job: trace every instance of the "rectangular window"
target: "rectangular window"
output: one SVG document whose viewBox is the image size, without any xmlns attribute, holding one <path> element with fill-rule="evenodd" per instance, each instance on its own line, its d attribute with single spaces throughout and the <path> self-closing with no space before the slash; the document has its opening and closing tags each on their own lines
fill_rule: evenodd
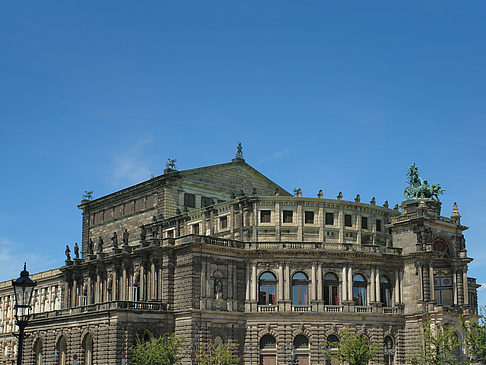
<svg viewBox="0 0 486 365">
<path fill-rule="evenodd" d="M 174 230 L 172 229 L 173 230 L 168 230 L 167 233 L 167 237 L 169 238 L 173 238 L 174 236 Z"/>
<path fill-rule="evenodd" d="M 214 203 L 212 198 L 202 196 L 201 199 L 201 206 L 202 208 L 213 205 Z"/>
<path fill-rule="evenodd" d="M 193 224 L 192 229 L 193 234 L 198 235 L 199 233 L 199 224 Z"/>
<path fill-rule="evenodd" d="M 271 219 L 271 211 L 269 210 L 264 210 L 260 211 L 260 222 L 263 223 L 270 223 Z"/>
<path fill-rule="evenodd" d="M 368 218 L 366 217 L 361 217 L 361 228 L 364 229 L 368 229 Z"/>
<path fill-rule="evenodd" d="M 325 216 L 325 221 L 326 225 L 334 225 L 334 214 L 332 213 L 326 213 Z"/>
<path fill-rule="evenodd" d="M 220 217 L 220 225 L 221 229 L 226 229 L 228 224 L 226 223 L 228 223 L 227 216 L 223 216 L 225 217 Z"/>
<path fill-rule="evenodd" d="M 306 211 L 305 214 L 305 223 L 308 224 L 314 224 L 314 212 L 310 211 Z"/>
<path fill-rule="evenodd" d="M 348 227 L 352 227 L 352 219 L 351 215 L 347 214 L 345 214 L 344 219 L 344 225 Z"/>
<path fill-rule="evenodd" d="M 381 222 L 382 224 L 381 220 L 378 220 L 377 218 L 376 223 L 376 231 L 381 232 L 382 230 L 382 226 Z"/>
<path fill-rule="evenodd" d="M 184 206 L 186 207 L 190 207 L 195 208 L 195 195 L 190 193 L 185 193 L 184 196 Z"/>
<path fill-rule="evenodd" d="M 293 221 L 293 211 L 284 210 L 283 213 L 283 223 L 292 223 Z"/>
</svg>

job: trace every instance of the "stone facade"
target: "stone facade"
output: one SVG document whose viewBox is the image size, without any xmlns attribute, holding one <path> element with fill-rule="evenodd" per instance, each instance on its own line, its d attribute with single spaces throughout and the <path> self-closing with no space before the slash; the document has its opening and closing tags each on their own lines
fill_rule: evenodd
<svg viewBox="0 0 486 365">
<path fill-rule="evenodd" d="M 164 174 L 137 185 L 92 201 L 84 200 L 79 207 L 83 210 L 81 256 L 68 259 L 62 268 L 32 275 L 37 282 L 32 319 L 27 329 L 24 359 L 29 364 L 68 364 L 76 353 L 80 364 L 120 364 L 124 352 L 131 362 L 130 349 L 137 335 L 148 337 L 174 331 L 185 338 L 187 350 L 182 363 L 192 364 L 191 354 L 207 341 L 231 341 L 237 344 L 242 363 L 286 364 L 293 348 L 301 365 L 324 363 L 323 345 L 330 336 L 338 336 L 339 329 L 346 326 L 367 335 L 380 349 L 374 363 L 404 364 L 407 357 L 419 348 L 420 322 L 426 319 L 442 320 L 457 327 L 457 314 L 473 315 L 477 313 L 476 282 L 467 276 L 468 259 L 459 212 L 455 209 L 451 218 L 440 216 L 441 202 L 423 199 L 405 201 L 394 209 L 377 205 L 374 199 L 369 203 L 343 200 L 341 193 L 336 199 L 302 197 L 300 192 L 293 196 L 255 170 L 240 157 L 230 163 L 183 171 L 166 170 Z M 15 349 L 11 282 L 0 283 L 0 363 L 9 363 Z"/>
</svg>

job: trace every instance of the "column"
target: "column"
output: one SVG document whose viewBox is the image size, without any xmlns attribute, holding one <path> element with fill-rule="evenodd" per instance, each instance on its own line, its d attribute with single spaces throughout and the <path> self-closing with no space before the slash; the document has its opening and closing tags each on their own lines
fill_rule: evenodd
<svg viewBox="0 0 486 365">
<path fill-rule="evenodd" d="M 352 285 L 353 281 L 352 274 L 352 269 L 350 266 L 348 269 L 348 283 L 347 281 L 348 289 L 348 300 L 351 301 L 353 300 L 353 296 L 352 289 L 353 291 Z"/>
<path fill-rule="evenodd" d="M 77 280 L 76 276 L 73 276 L 73 284 L 72 297 L 72 301 L 71 306 L 73 307 L 77 306 L 76 300 L 77 298 Z M 49 299 L 50 305 L 51 303 L 51 299 Z"/>
<path fill-rule="evenodd" d="M 324 211 L 322 206 L 319 206 L 318 220 L 319 228 L 319 242 L 324 242 L 324 230 L 325 232 L 324 225 L 325 222 L 324 217 Z"/>
<path fill-rule="evenodd" d="M 375 272 L 375 268 L 371 268 L 370 283 L 371 281 L 371 302 L 376 302 L 376 287 Z"/>
<path fill-rule="evenodd" d="M 287 261 L 285 264 L 284 284 L 284 292 L 285 294 L 284 299 L 288 301 L 290 301 L 290 285 L 291 285 L 289 280 L 290 276 L 290 269 L 289 264 Z"/>
<path fill-rule="evenodd" d="M 120 286 L 121 292 L 121 300 L 123 301 L 127 300 L 127 285 L 126 287 L 127 273 L 126 266 L 127 265 L 123 264 L 122 281 Z"/>
<path fill-rule="evenodd" d="M 338 217 L 339 235 L 339 243 L 344 243 L 344 215 L 343 208 L 341 207 L 338 213 Z"/>
<path fill-rule="evenodd" d="M 112 296 L 111 300 L 114 301 L 119 300 L 119 296 L 118 292 L 119 288 L 118 278 L 117 271 L 117 267 L 115 266 L 113 267 L 112 276 Z"/>
<path fill-rule="evenodd" d="M 347 291 L 347 270 L 345 265 L 342 270 L 342 301 L 346 301 L 348 300 Z"/>
<path fill-rule="evenodd" d="M 252 263 L 252 282 L 251 295 L 251 299 L 252 301 L 256 301 L 257 295 L 257 272 L 256 263 Z"/>
<path fill-rule="evenodd" d="M 395 304 L 401 303 L 400 302 L 400 289 L 399 274 L 399 270 L 397 269 L 395 269 L 395 290 L 394 288 L 395 296 Z"/>
<path fill-rule="evenodd" d="M 144 266 L 143 261 L 140 266 L 140 289 L 139 297 L 141 301 L 144 301 L 145 299 L 145 283 L 146 285 L 145 274 Z"/>
<path fill-rule="evenodd" d="M 464 298 L 464 303 L 465 305 L 469 305 L 468 287 L 467 276 L 467 267 L 465 267 L 463 271 L 463 280 Z"/>
<path fill-rule="evenodd" d="M 380 271 L 379 267 L 377 267 L 375 272 L 375 276 L 376 284 L 375 282 L 376 288 L 376 302 L 381 302 L 380 277 Z"/>
<path fill-rule="evenodd" d="M 151 277 L 150 300 L 151 299 L 155 299 L 156 295 L 156 280 L 155 265 L 155 261 L 153 258 L 151 261 L 150 273 Z"/>
<path fill-rule="evenodd" d="M 100 288 L 101 284 L 101 280 L 99 271 L 97 269 L 97 273 L 95 287 L 95 303 L 99 303 L 101 298 L 101 292 Z"/>
<path fill-rule="evenodd" d="M 284 270 L 283 265 L 281 262 L 279 265 L 279 269 L 278 288 L 278 300 L 280 301 L 284 299 Z"/>
<path fill-rule="evenodd" d="M 250 267 L 249 263 L 247 263 L 246 268 L 246 277 L 245 275 L 246 283 L 246 292 L 245 301 L 250 301 Z"/>
<path fill-rule="evenodd" d="M 158 272 L 158 279 L 157 277 L 158 283 L 158 290 L 157 299 L 161 301 L 163 300 L 163 257 L 161 257 L 159 261 Z"/>
<path fill-rule="evenodd" d="M 87 305 L 92 304 L 91 297 L 92 299 L 91 290 L 92 292 L 91 283 L 91 275 L 88 275 L 87 280 L 88 287 L 87 290 Z"/>
<path fill-rule="evenodd" d="M 416 265 L 416 270 L 418 270 L 419 285 L 420 291 L 420 300 L 423 301 L 425 300 L 424 296 L 423 273 L 423 269 L 421 264 L 417 267 Z"/>
<path fill-rule="evenodd" d="M 281 240 L 281 236 L 280 234 L 281 230 L 280 215 L 280 207 L 278 202 L 276 202 L 274 207 L 275 211 L 274 216 L 275 234 L 275 238 L 278 242 L 279 241 Z"/>
<path fill-rule="evenodd" d="M 320 262 L 318 262 L 317 271 L 317 300 L 322 301 L 323 299 L 323 292 L 322 294 L 323 289 L 323 285 L 322 281 L 323 277 L 322 270 L 322 263 Z"/>
<path fill-rule="evenodd" d="M 311 287 L 311 291 L 310 296 L 311 294 L 311 299 L 315 301 L 316 299 L 316 264 L 314 261 L 312 264 L 312 270 Z"/>
<path fill-rule="evenodd" d="M 298 230 L 297 234 L 298 240 L 303 241 L 304 239 L 303 227 L 304 217 L 302 206 L 302 202 L 300 201 L 297 206 L 297 216 Z"/>
<path fill-rule="evenodd" d="M 434 278 L 433 267 L 431 264 L 429 267 L 429 275 L 430 293 L 430 300 L 433 301 L 435 300 L 434 291 Z"/>
</svg>

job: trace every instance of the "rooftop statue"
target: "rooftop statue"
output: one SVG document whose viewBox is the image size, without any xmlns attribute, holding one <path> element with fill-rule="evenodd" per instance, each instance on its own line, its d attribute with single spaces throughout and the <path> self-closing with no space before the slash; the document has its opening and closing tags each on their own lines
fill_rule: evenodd
<svg viewBox="0 0 486 365">
<path fill-rule="evenodd" d="M 244 157 L 243 158 L 242 145 L 240 141 L 237 146 L 236 152 L 235 154 L 235 158 L 238 159 L 243 159 Z"/>
<path fill-rule="evenodd" d="M 85 191 L 85 192 L 82 196 L 82 200 L 92 200 L 93 198 L 93 191 Z"/>
<path fill-rule="evenodd" d="M 174 163 L 176 163 L 176 159 L 172 159 L 168 158 L 168 161 L 166 163 L 166 168 L 169 169 L 173 170 L 177 170 L 176 164 Z"/>
<path fill-rule="evenodd" d="M 440 184 L 435 184 L 429 185 L 427 181 L 421 178 L 418 172 L 418 168 L 417 168 L 414 162 L 408 170 L 407 174 L 409 186 L 404 190 L 404 194 L 405 198 L 410 199 L 420 199 L 421 194 L 425 198 L 439 200 L 438 196 L 444 192 L 445 190 L 441 188 Z"/>
</svg>

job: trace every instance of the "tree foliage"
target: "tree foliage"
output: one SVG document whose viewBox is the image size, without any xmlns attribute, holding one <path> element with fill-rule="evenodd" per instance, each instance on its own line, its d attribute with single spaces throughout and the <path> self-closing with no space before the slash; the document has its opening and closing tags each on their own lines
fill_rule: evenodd
<svg viewBox="0 0 486 365">
<path fill-rule="evenodd" d="M 184 341 L 183 337 L 179 337 L 172 333 L 173 334 L 165 334 L 157 338 L 154 338 L 149 341 L 142 341 L 144 340 L 137 335 L 136 343 L 132 348 L 133 361 L 135 365 L 172 365 L 177 363 L 181 357 L 181 351 Z"/>
<path fill-rule="evenodd" d="M 196 353 L 196 359 L 199 365 L 223 365 L 238 364 L 240 359 L 237 355 L 237 345 L 232 343 L 220 344 L 216 346 L 211 342 L 202 345 L 200 349 Z"/>
<path fill-rule="evenodd" d="M 467 359 L 468 363 L 473 364 L 477 363 L 486 364 L 486 306 L 481 311 L 481 315 L 478 319 L 470 321 L 462 321 L 462 325 L 464 329 L 465 335 L 465 341 L 467 352 L 469 358 Z"/>
<path fill-rule="evenodd" d="M 423 343 L 421 343 L 419 353 L 411 357 L 410 362 L 415 365 L 452 365 L 461 364 L 461 360 L 457 353 L 457 350 L 461 344 L 455 328 L 445 325 L 441 322 L 433 323 L 429 321 L 421 322 L 423 333 Z"/>
<path fill-rule="evenodd" d="M 336 358 L 341 363 L 347 362 L 350 365 L 366 365 L 375 357 L 377 350 L 377 345 L 371 344 L 368 338 L 365 334 L 358 334 L 347 328 L 339 330 L 340 342 L 326 342 L 326 358 Z M 337 349 L 334 354 L 330 348 Z"/>
</svg>

